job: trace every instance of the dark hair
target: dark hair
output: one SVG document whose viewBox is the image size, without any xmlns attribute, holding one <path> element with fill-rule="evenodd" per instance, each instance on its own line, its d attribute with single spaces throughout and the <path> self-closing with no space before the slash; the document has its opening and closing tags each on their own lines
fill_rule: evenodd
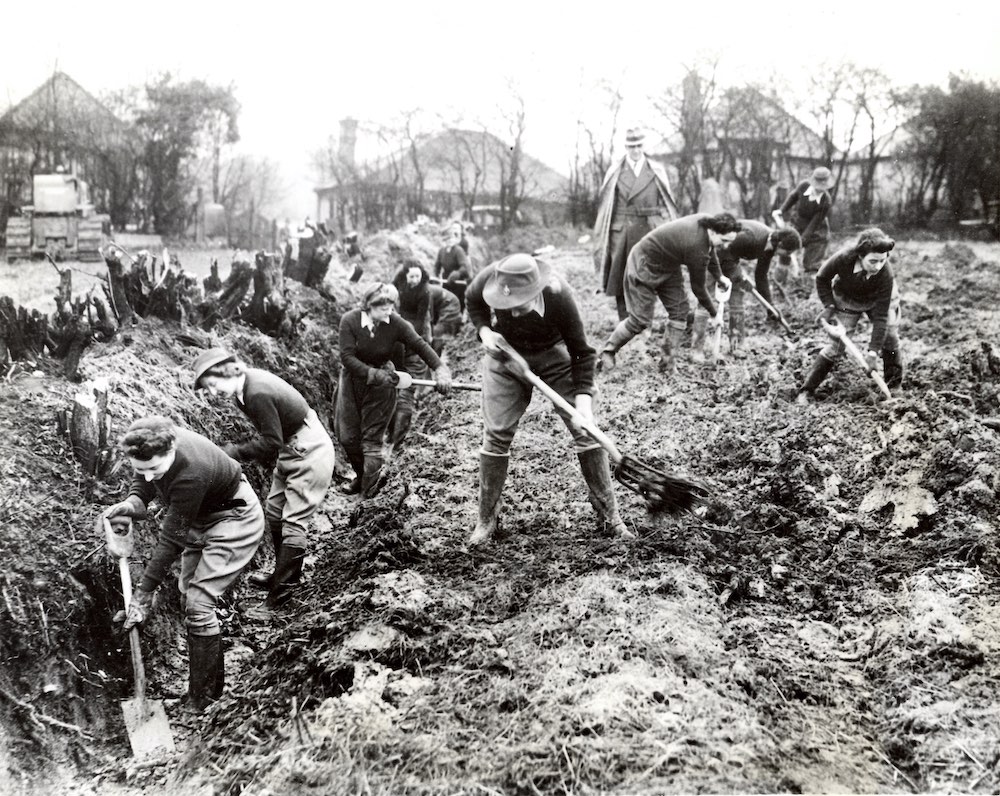
<svg viewBox="0 0 1000 796">
<path fill-rule="evenodd" d="M 859 258 L 871 253 L 889 253 L 894 247 L 895 241 L 878 228 L 870 228 L 860 232 L 855 248 L 855 252 Z"/>
<path fill-rule="evenodd" d="M 801 237 L 797 230 L 790 227 L 786 227 L 772 231 L 769 237 L 774 248 L 790 252 L 796 251 L 802 247 Z"/>
<path fill-rule="evenodd" d="M 120 441 L 120 446 L 124 453 L 130 458 L 146 461 L 156 456 L 161 456 L 167 453 L 176 441 L 176 428 L 172 420 L 164 416 L 154 415 L 134 421 Z"/>
<path fill-rule="evenodd" d="M 704 217 L 698 219 L 698 225 L 701 227 L 722 235 L 741 231 L 742 228 L 738 220 L 731 213 L 720 213 L 712 216 Z"/>
</svg>

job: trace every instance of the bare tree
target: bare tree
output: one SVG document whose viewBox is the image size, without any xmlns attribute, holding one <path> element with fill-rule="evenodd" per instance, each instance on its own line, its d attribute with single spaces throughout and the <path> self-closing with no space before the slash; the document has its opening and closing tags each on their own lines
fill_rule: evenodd
<svg viewBox="0 0 1000 796">
<path fill-rule="evenodd" d="M 526 127 L 526 114 L 524 97 L 512 83 L 510 87 L 509 105 L 500 111 L 507 124 L 509 148 L 498 147 L 495 154 L 500 171 L 499 198 L 502 232 L 509 229 L 517 222 L 520 206 L 525 196 L 526 184 L 526 176 L 523 169 L 523 138 Z"/>
<path fill-rule="evenodd" d="M 570 186 L 568 194 L 571 224 L 594 226 L 600 200 L 600 191 L 604 177 L 612 163 L 612 155 L 617 137 L 619 115 L 624 98 L 620 85 L 613 85 L 607 81 L 602 81 L 586 96 L 596 98 L 600 111 L 600 121 L 593 110 L 582 111 L 578 119 L 574 155 L 570 170 Z M 589 121 L 584 121 L 584 116 L 592 117 Z"/>
</svg>

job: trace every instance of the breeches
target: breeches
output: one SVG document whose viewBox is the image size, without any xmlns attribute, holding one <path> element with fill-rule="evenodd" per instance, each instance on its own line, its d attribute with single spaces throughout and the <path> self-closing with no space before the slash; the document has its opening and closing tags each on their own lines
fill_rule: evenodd
<svg viewBox="0 0 1000 796">
<path fill-rule="evenodd" d="M 273 472 L 271 485 L 265 504 L 265 515 L 268 521 L 282 522 L 282 543 L 287 546 L 303 548 L 307 547 L 306 524 L 322 502 L 331 482 L 335 463 L 334 444 L 311 408 L 303 425 L 281 449 Z"/>
<path fill-rule="evenodd" d="M 531 400 L 534 387 L 512 375 L 500 361 L 488 355 L 483 358 L 482 410 L 484 419 L 483 452 L 493 455 L 507 455 L 519 423 Z M 571 405 L 575 402 L 576 389 L 573 382 L 570 357 L 565 346 L 560 344 L 541 352 L 523 355 L 532 371 Z M 568 415 L 561 410 L 555 409 L 572 434 L 576 451 L 581 452 L 600 446 L 585 432 L 573 426 Z"/>
<path fill-rule="evenodd" d="M 629 258 L 629 265 L 626 270 L 624 282 L 624 290 L 626 306 L 629 315 L 625 325 L 635 336 L 651 326 L 654 316 L 657 298 L 663 304 L 672 325 L 685 325 L 689 309 L 689 305 L 685 283 L 684 270 L 679 266 L 671 266 L 651 279 L 640 279 L 636 273 L 636 253 L 633 251 Z"/>
<path fill-rule="evenodd" d="M 186 626 L 191 634 L 201 636 L 217 635 L 221 630 L 215 608 L 220 597 L 229 588 L 253 557 L 262 538 L 265 525 L 263 512 L 256 495 L 244 477 L 234 498 L 245 500 L 245 506 L 211 514 L 190 525 L 182 555 L 178 586 L 182 596 Z"/>
<path fill-rule="evenodd" d="M 395 411 L 397 397 L 395 386 L 369 385 L 364 379 L 354 378 L 344 368 L 340 375 L 335 421 L 335 432 L 340 443 L 349 454 L 362 455 L 381 455 L 383 437 Z"/>
<path fill-rule="evenodd" d="M 894 286 L 889 311 L 886 334 L 882 346 L 882 351 L 897 351 L 899 347 L 899 335 L 898 331 L 901 317 L 901 308 L 898 287 Z M 871 308 L 844 300 L 835 294 L 835 298 L 837 306 L 837 318 L 849 333 L 855 329 L 862 315 L 867 315 L 871 320 Z M 844 344 L 838 339 L 832 339 L 820 353 L 830 361 L 835 361 L 843 355 L 845 348 Z"/>
</svg>

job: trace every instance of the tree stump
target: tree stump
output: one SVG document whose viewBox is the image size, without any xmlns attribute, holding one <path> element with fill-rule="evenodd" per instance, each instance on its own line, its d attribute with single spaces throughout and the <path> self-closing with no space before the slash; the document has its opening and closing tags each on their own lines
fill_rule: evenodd
<svg viewBox="0 0 1000 796">
<path fill-rule="evenodd" d="M 108 382 L 102 378 L 84 383 L 82 390 L 75 395 L 68 423 L 68 432 L 73 453 L 85 473 L 90 476 L 103 475 L 111 458 L 108 442 L 110 431 L 110 418 L 107 414 Z"/>
</svg>

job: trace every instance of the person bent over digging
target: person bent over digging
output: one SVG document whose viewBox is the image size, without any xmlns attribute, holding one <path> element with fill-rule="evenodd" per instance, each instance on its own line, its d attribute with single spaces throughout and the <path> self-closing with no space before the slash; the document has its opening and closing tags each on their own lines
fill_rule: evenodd
<svg viewBox="0 0 1000 796">
<path fill-rule="evenodd" d="M 413 379 L 400 361 L 393 363 L 392 356 L 401 359 L 404 347 L 410 347 L 434 372 L 437 392 L 448 393 L 451 387 L 451 375 L 448 368 L 412 325 L 393 311 L 399 294 L 392 284 L 376 283 L 365 291 L 361 306 L 342 315 L 339 333 L 341 365 L 335 413 L 335 432 L 357 476 L 344 490 L 349 494 L 363 493 L 365 497 L 372 497 L 383 484 L 383 439 L 396 407 L 396 390 L 411 387 Z"/>
<path fill-rule="evenodd" d="M 276 608 L 287 602 L 300 582 L 308 544 L 307 524 L 322 502 L 331 483 L 335 461 L 334 445 L 315 412 L 296 389 L 279 377 L 267 371 L 251 367 L 223 348 L 212 348 L 201 353 L 194 362 L 194 388 L 230 397 L 258 431 L 257 437 L 238 443 L 225 443 L 221 448 L 236 461 L 268 463 L 276 459 L 264 508 L 266 523 L 274 545 L 275 565 L 273 572 L 251 574 L 248 582 L 268 591 L 265 608 Z"/>
<path fill-rule="evenodd" d="M 182 700 L 187 707 L 199 713 L 222 694 L 224 683 L 224 662 L 217 602 L 254 556 L 264 533 L 264 514 L 257 497 L 243 473 L 240 465 L 206 437 L 175 425 L 169 418 L 154 415 L 133 422 L 119 444 L 134 469 L 128 497 L 102 512 L 114 525 L 121 525 L 121 518 L 145 518 L 148 504 L 155 498 L 166 508 L 155 547 L 124 617 L 123 633 L 144 621 L 151 607 L 154 594 L 178 556 L 181 560 L 178 584 L 182 597 L 189 656 L 189 679 L 187 695 Z"/>
<path fill-rule="evenodd" d="M 791 228 L 773 229 L 759 222 L 747 219 L 739 219 L 740 230 L 732 242 L 721 247 L 717 251 L 720 268 L 724 276 L 731 280 L 733 287 L 729 302 L 730 318 L 729 334 L 732 352 L 736 352 L 742 343 L 745 336 L 744 295 L 750 288 L 755 288 L 767 302 L 773 306 L 768 275 L 771 262 L 776 254 L 780 256 L 789 255 L 801 248 L 801 240 L 797 231 Z M 705 362 L 704 348 L 709 317 L 707 311 L 700 304 L 695 308 L 691 344 L 691 357 L 693 362 Z M 742 261 L 752 261 L 754 265 L 754 283 L 747 287 L 741 267 Z M 780 320 L 780 315 L 773 320 Z"/>
<path fill-rule="evenodd" d="M 483 269 L 471 282 L 466 292 L 466 307 L 484 347 L 482 406 L 484 430 L 480 459 L 480 481 L 477 523 L 468 544 L 479 545 L 490 539 L 496 531 L 503 490 L 508 470 L 509 450 L 520 419 L 530 403 L 533 387 L 514 372 L 502 349 L 503 340 L 524 358 L 532 371 L 570 403 L 588 420 L 592 420 L 592 396 L 594 392 L 595 351 L 588 343 L 575 299 L 568 285 L 550 272 L 549 266 L 527 254 L 517 252 Z M 584 431 L 560 412 L 572 436 L 591 501 L 601 524 L 622 538 L 635 538 L 620 517 L 606 452 Z"/>
<path fill-rule="evenodd" d="M 873 326 L 866 356 L 869 369 L 874 369 L 880 352 L 883 364 L 883 378 L 890 389 L 902 385 L 903 365 L 899 349 L 900 299 L 893 272 L 888 260 L 895 242 L 877 227 L 861 231 L 856 242 L 838 251 L 822 265 L 816 275 L 816 291 L 825 308 L 819 318 L 828 322 L 839 321 L 849 333 L 856 327 L 862 315 L 867 315 Z M 807 404 L 814 392 L 844 352 L 844 343 L 838 339 L 831 341 L 819 354 L 797 396 L 797 403 Z"/>
<path fill-rule="evenodd" d="M 683 266 L 688 266 L 691 289 L 712 320 L 713 327 L 722 322 L 722 317 L 707 289 L 705 274 L 706 268 L 723 288 L 729 288 L 730 280 L 721 273 L 716 248 L 732 241 L 740 229 L 739 223 L 731 214 L 722 213 L 715 215 L 695 214 L 662 224 L 644 236 L 634 247 L 629 255 L 625 270 L 624 289 L 628 317 L 617 326 L 604 344 L 600 356 L 600 368 L 607 372 L 615 368 L 615 354 L 633 338 L 651 326 L 658 297 L 668 314 L 667 333 L 664 337 L 662 367 L 667 374 L 676 374 L 678 356 L 685 337 L 689 305 L 686 293 Z"/>
</svg>

